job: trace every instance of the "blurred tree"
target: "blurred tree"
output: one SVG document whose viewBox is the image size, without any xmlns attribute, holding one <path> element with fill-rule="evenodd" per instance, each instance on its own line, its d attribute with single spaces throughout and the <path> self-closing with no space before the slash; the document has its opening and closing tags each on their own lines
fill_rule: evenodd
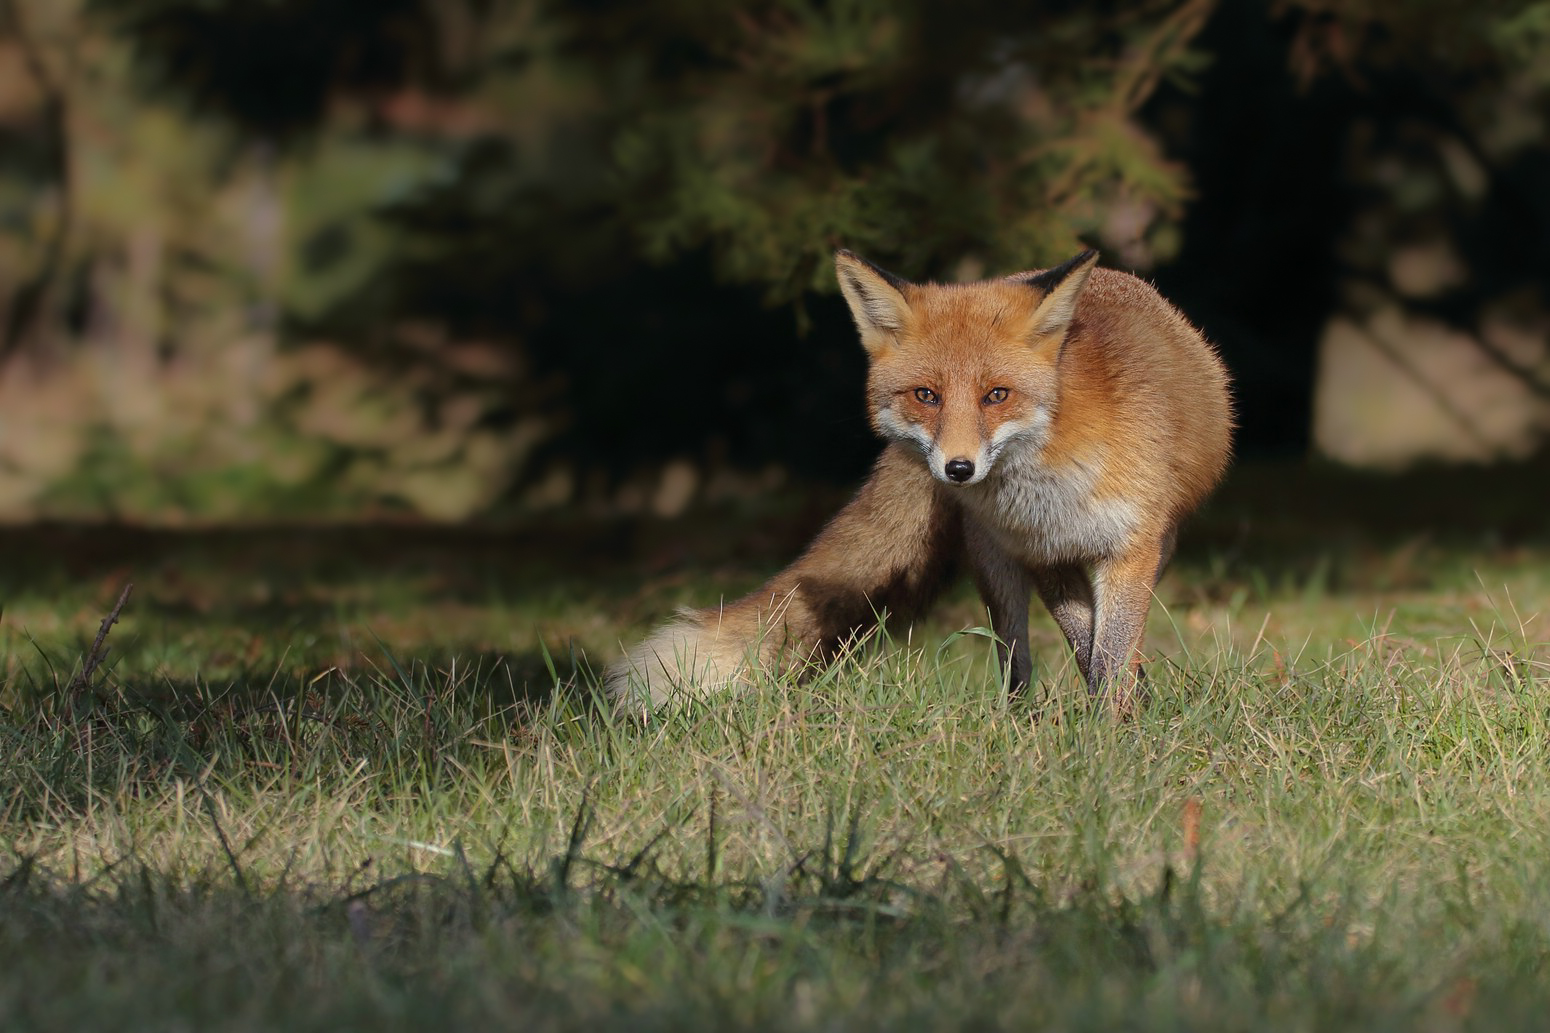
<svg viewBox="0 0 1550 1033">
<path fill-rule="evenodd" d="M 1288 0 L 1270 5 L 1226 4 L 1199 40 L 1214 62 L 1190 87 L 1165 86 L 1142 114 L 1146 123 L 1192 171 L 1200 195 L 1182 220 L 1183 247 L 1176 261 L 1158 270 L 1158 284 L 1219 340 L 1237 374 L 1243 437 L 1254 447 L 1301 455 L 1308 452 L 1320 337 L 1333 315 L 1344 312 L 1358 319 L 1384 305 L 1439 318 L 1471 338 L 1482 356 L 1546 393 L 1550 369 L 1530 367 L 1497 347 L 1479 325 L 1484 313 L 1505 303 L 1516 311 L 1513 318 L 1542 336 L 1540 299 L 1550 275 L 1550 196 L 1543 188 L 1550 165 L 1546 131 L 1550 108 L 1550 3 L 1383 0 L 1352 4 L 1317 0 Z"/>
<path fill-rule="evenodd" d="M 330 102 L 340 93 L 377 94 L 403 87 L 408 82 L 436 79 L 439 67 L 434 0 L 88 0 L 89 9 L 132 43 L 145 88 L 183 102 L 196 112 L 229 118 L 253 133 L 278 138 L 315 130 L 324 122 Z"/>
<path fill-rule="evenodd" d="M 1142 265 L 1151 259 L 1153 233 L 1179 215 L 1188 190 L 1184 168 L 1166 159 L 1133 117 L 1161 81 L 1201 64 L 1189 47 L 1216 4 L 1206 0 L 1010 5 L 974 0 L 949 5 L 919 0 L 661 0 L 655 3 L 423 0 L 242 3 L 237 0 L 98 0 L 133 46 L 150 87 L 277 140 L 359 134 L 365 146 L 409 136 L 441 156 L 440 166 L 362 212 L 342 212 L 301 241 L 292 332 L 359 341 L 387 359 L 397 324 L 436 319 L 459 335 L 513 340 L 532 363 L 520 408 L 537 404 L 558 433 L 551 450 L 624 475 L 638 464 L 677 452 L 850 475 L 874 450 L 857 401 L 861 362 L 839 308 L 831 302 L 830 251 L 848 245 L 911 276 L 959 277 L 1057 262 L 1091 239 Z M 796 319 L 760 313 L 761 303 L 790 303 Z M 387 240 L 358 221 L 365 214 L 389 231 Z"/>
<path fill-rule="evenodd" d="M 11 166 L 50 185 L 51 217 L 45 217 L 33 237 L 34 260 L 29 271 L 18 278 L 9 298 L 0 339 L 0 361 L 18 348 L 28 335 L 46 307 L 46 299 L 63 265 L 74 214 L 70 183 L 67 111 L 67 91 L 75 60 L 70 34 L 62 29 L 73 21 L 73 4 L 63 3 L 50 9 L 31 9 L 20 0 L 0 0 L 0 38 L 17 52 L 19 67 L 25 71 L 25 100 L 11 102 L 8 121 L 20 122 L 5 141 Z"/>
<path fill-rule="evenodd" d="M 662 262 L 696 247 L 708 247 L 721 276 L 766 286 L 771 297 L 785 300 L 811 288 L 830 289 L 829 251 L 845 243 L 916 277 L 1013 268 L 1065 258 L 1080 236 L 1102 237 L 1116 208 L 1146 212 L 1130 236 L 1144 235 L 1158 216 L 1177 216 L 1186 191 L 1184 170 L 1166 160 L 1131 118 L 1161 79 L 1199 63 L 1188 47 L 1215 5 L 1209 0 L 1097 4 L 905 3 L 889 0 L 725 4 L 687 1 L 657 5 L 583 4 L 569 31 L 583 57 L 605 76 L 615 126 L 609 134 L 623 209 L 643 255 Z"/>
<path fill-rule="evenodd" d="M 852 476 L 875 452 L 858 397 L 863 361 L 831 283 L 830 250 L 848 245 L 907 276 L 953 279 L 1048 264 L 1095 243 L 1113 265 L 1150 270 L 1221 345 L 1238 371 L 1247 444 L 1305 450 L 1317 345 L 1331 310 L 1361 302 L 1356 282 L 1465 323 L 1504 295 L 1543 284 L 1547 3 L 1093 0 L 1021 5 L 968 0 L 65 0 L 0 0 L 0 65 L 28 83 L 0 118 L 0 259 L 11 285 L 4 336 L 104 339 L 165 360 L 245 346 L 258 369 L 275 334 L 306 359 L 262 396 L 301 436 L 330 442 L 300 477 L 385 490 L 400 473 L 389 458 L 434 438 L 423 462 L 496 469 L 488 442 L 510 437 L 514 497 L 640 499 L 665 461 L 684 456 L 699 470 L 778 463 L 806 473 Z M 1447 238 L 1466 272 L 1421 295 L 1392 258 L 1397 243 Z M 363 429 L 326 426 L 317 413 L 343 405 L 414 410 Z M 346 402 L 321 380 L 350 376 L 366 385 Z M 376 373 L 341 373 L 343 349 Z"/>
<path fill-rule="evenodd" d="M 1162 79 L 1200 66 L 1188 48 L 1215 6 L 1214 0 L 1009 5 L 981 0 L 945 4 L 922 0 L 670 0 L 648 3 L 485 0 L 91 0 L 130 39 L 147 85 L 260 134 L 286 136 L 322 128 L 342 95 L 365 100 L 379 122 L 392 122 L 405 90 L 430 91 L 488 113 L 480 138 L 579 136 L 584 144 L 566 163 L 544 162 L 556 186 L 601 188 L 645 258 L 665 263 L 708 244 L 721 276 L 763 286 L 782 301 L 829 280 L 820 270 L 837 241 L 862 247 L 912 274 L 947 273 L 965 260 L 1002 266 L 1061 257 L 1079 233 L 1098 234 L 1116 203 L 1177 216 L 1185 178 L 1130 121 Z M 508 155 L 506 174 L 516 182 L 542 175 L 531 153 Z"/>
</svg>

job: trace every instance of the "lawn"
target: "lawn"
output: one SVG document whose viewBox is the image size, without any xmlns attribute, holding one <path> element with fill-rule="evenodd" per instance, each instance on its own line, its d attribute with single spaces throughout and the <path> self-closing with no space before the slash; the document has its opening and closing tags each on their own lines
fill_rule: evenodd
<svg viewBox="0 0 1550 1033">
<path fill-rule="evenodd" d="M 667 523 L 561 520 L 500 529 L 257 529 L 178 533 L 74 527 L 0 529 L 0 1024 L 6 1029 L 993 1029 L 1540 1029 L 1550 997 L 1550 542 L 1542 467 L 1370 479 L 1332 471 L 1246 466 L 1190 529 L 1151 615 L 1148 704 L 1127 723 L 1091 707 L 1047 617 L 1034 617 L 1038 688 L 1030 701 L 1005 701 L 973 593 L 960 589 L 928 624 L 890 642 L 870 640 L 822 675 L 636 722 L 615 719 L 590 691 L 599 664 L 673 606 L 745 591 L 792 555 L 836 501 L 823 491 Z M 135 585 L 89 684 L 77 677 L 101 623 L 129 581 Z"/>
</svg>

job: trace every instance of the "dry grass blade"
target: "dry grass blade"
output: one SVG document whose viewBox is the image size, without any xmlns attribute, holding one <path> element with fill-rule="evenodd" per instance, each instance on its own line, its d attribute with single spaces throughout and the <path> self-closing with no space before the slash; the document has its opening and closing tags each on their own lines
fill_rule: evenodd
<svg viewBox="0 0 1550 1033">
<path fill-rule="evenodd" d="M 90 649 L 83 660 L 81 669 L 68 685 L 67 694 L 73 699 L 91 688 L 93 676 L 107 655 L 106 639 L 111 628 L 116 623 L 134 588 L 134 582 L 127 582 L 115 606 L 103 620 Z"/>
</svg>

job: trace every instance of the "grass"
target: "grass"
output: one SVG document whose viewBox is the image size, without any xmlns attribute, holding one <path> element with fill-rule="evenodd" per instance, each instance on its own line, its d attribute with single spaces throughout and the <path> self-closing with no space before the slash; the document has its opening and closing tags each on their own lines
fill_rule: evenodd
<svg viewBox="0 0 1550 1033">
<path fill-rule="evenodd" d="M 614 720 L 588 693 L 589 663 L 678 601 L 708 601 L 756 582 L 811 531 L 810 513 L 674 527 L 591 525 L 507 533 L 280 530 L 178 535 L 62 528 L 2 532 L 0 569 L 0 1020 L 7 1029 L 531 1027 L 537 1029 L 1537 1029 L 1550 999 L 1550 542 L 1520 479 L 1369 484 L 1316 475 L 1246 470 L 1197 525 L 1152 614 L 1149 706 L 1125 724 L 1093 711 L 1044 619 L 1035 621 L 1041 700 L 1032 708 L 999 698 L 985 638 L 952 632 L 980 621 L 966 591 L 903 642 L 869 643 L 807 683 L 773 680 L 749 697 L 682 709 L 644 725 Z M 138 585 L 93 688 L 70 687 L 98 624 L 131 576 Z"/>
</svg>

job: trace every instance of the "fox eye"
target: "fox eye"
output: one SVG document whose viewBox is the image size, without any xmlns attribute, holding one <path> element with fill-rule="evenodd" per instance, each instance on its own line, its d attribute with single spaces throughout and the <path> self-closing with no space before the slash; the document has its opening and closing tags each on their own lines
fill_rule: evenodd
<svg viewBox="0 0 1550 1033">
<path fill-rule="evenodd" d="M 928 405 L 935 405 L 938 401 L 938 395 L 932 389 L 925 387 L 915 388 L 914 395 L 921 403 Z"/>
<path fill-rule="evenodd" d="M 1009 394 L 1008 389 L 1001 387 L 996 387 L 989 391 L 983 400 L 984 404 L 994 405 L 999 404 L 1005 401 Z"/>
</svg>

